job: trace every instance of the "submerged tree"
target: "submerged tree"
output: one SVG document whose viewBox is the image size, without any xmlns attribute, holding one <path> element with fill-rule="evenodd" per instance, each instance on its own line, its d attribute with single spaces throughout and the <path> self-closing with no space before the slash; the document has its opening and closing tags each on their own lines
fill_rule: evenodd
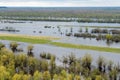
<svg viewBox="0 0 120 80">
<path fill-rule="evenodd" d="M 70 30 L 71 34 L 73 32 L 73 28 L 71 26 Z"/>
<path fill-rule="evenodd" d="M 47 53 L 43 52 L 41 54 L 40 52 L 40 57 L 44 59 L 46 59 L 46 54 Z"/>
<path fill-rule="evenodd" d="M 98 68 L 101 73 L 103 69 L 104 59 L 102 56 L 99 56 L 97 63 L 98 63 Z"/>
<path fill-rule="evenodd" d="M 82 28 L 80 28 L 79 32 L 82 32 Z"/>
<path fill-rule="evenodd" d="M 88 33 L 88 28 L 87 26 L 85 32 Z"/>
<path fill-rule="evenodd" d="M 111 40 L 112 40 L 112 35 L 108 34 L 106 36 L 107 43 L 108 42 Z"/>
<path fill-rule="evenodd" d="M 33 45 L 30 45 L 27 47 L 28 51 L 28 55 L 30 56 L 34 56 L 32 51 L 33 49 Z"/>
<path fill-rule="evenodd" d="M 75 63 L 76 59 L 75 55 L 72 53 L 70 53 L 72 54 L 68 56 L 69 64 L 70 65 L 73 63 Z"/>
<path fill-rule="evenodd" d="M 108 64 L 108 70 L 111 71 L 112 69 L 113 62 L 110 60 Z"/>
<path fill-rule="evenodd" d="M 63 61 L 62 62 L 64 66 L 65 70 L 66 69 L 68 62 L 68 58 L 65 56 L 63 56 Z"/>
<path fill-rule="evenodd" d="M 83 67 L 88 68 L 90 71 L 91 69 L 92 58 L 90 54 L 86 54 L 82 59 L 82 63 Z"/>
<path fill-rule="evenodd" d="M 10 45 L 10 47 L 13 52 L 17 51 L 18 43 L 16 42 L 11 42 Z"/>
<path fill-rule="evenodd" d="M 56 73 L 56 69 L 55 58 L 54 56 L 51 56 L 50 65 L 50 72 L 51 78 L 52 80 L 55 73 Z"/>
</svg>

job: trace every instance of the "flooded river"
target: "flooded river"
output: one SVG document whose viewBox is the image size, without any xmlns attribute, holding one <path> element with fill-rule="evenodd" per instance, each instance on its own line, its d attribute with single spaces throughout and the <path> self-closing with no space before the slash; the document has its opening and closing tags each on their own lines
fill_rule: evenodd
<svg viewBox="0 0 120 80">
<path fill-rule="evenodd" d="M 82 29 L 82 32 L 85 32 L 86 28 L 85 26 L 94 26 L 101 27 L 108 26 L 106 27 L 111 27 L 113 28 L 108 28 L 106 29 L 110 30 L 117 29 L 115 28 L 114 27 L 120 27 L 120 24 L 116 23 L 86 23 L 70 22 L 57 22 L 41 21 L 21 21 L 23 22 L 17 21 L 18 22 L 14 21 L 13 22 L 13 23 L 8 22 L 4 23 L 2 20 L 0 24 L 0 29 L 7 27 L 11 27 L 17 30 L 19 30 L 19 32 L 14 32 L 0 31 L 0 33 L 4 33 L 19 34 L 32 35 L 45 36 L 49 36 L 60 37 L 61 39 L 56 41 L 56 40 L 54 41 L 59 42 L 69 43 L 76 44 L 82 44 L 87 45 L 100 46 L 109 47 L 120 48 L 120 43 L 114 43 L 116 42 L 110 43 L 106 43 L 106 41 L 104 40 L 97 41 L 96 39 L 92 38 L 85 38 L 87 39 L 81 38 L 77 38 L 73 36 L 68 37 L 68 36 L 65 35 L 70 32 L 72 27 L 72 31 L 73 35 L 75 33 L 79 33 L 80 29 Z M 91 27 L 89 29 L 88 27 L 88 32 L 90 33 L 92 29 L 95 29 Z M 47 26 L 50 28 L 45 28 L 45 26 Z M 118 29 L 116 30 L 120 30 L 120 28 L 117 28 Z"/>
</svg>

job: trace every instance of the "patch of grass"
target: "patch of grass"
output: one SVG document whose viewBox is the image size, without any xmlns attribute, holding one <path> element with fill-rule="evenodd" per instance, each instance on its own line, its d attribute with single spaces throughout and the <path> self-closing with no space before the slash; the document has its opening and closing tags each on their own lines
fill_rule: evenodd
<svg viewBox="0 0 120 80">
<path fill-rule="evenodd" d="M 26 37 L 27 38 L 23 37 L 21 37 L 17 36 L 19 37 L 15 36 L 0 36 L 0 39 L 3 40 L 8 40 L 20 42 L 26 42 L 36 44 L 43 44 L 51 42 L 51 40 L 43 39 L 39 39 L 35 38 L 34 40 L 34 38 L 30 38 Z"/>
<path fill-rule="evenodd" d="M 95 46 L 81 45 L 72 44 L 66 43 L 55 42 L 51 42 L 52 45 L 63 47 L 70 48 L 75 48 L 80 49 L 93 50 L 98 51 L 109 52 L 120 53 L 120 48 L 115 48 L 103 47 Z"/>
</svg>

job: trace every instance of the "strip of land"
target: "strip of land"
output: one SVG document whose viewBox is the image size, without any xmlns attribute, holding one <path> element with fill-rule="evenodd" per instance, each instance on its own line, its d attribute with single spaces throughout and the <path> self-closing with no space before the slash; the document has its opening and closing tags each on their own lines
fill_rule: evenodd
<svg viewBox="0 0 120 80">
<path fill-rule="evenodd" d="M 51 42 L 51 40 L 55 40 L 60 38 L 58 38 L 48 36 L 36 36 L 24 35 L 16 34 L 12 34 L 0 33 L 0 39 L 3 40 L 8 40 L 20 42 L 24 42 L 36 44 L 45 44 Z"/>
<path fill-rule="evenodd" d="M 120 53 L 120 48 L 115 48 L 103 47 L 95 46 L 81 45 L 71 44 L 67 43 L 53 42 L 50 44 L 62 47 L 70 48 L 83 49 L 93 50 L 98 51 L 109 52 Z"/>
<path fill-rule="evenodd" d="M 67 43 L 56 42 L 52 42 L 52 40 L 59 39 L 59 38 L 50 37 L 44 36 L 30 36 L 22 35 L 18 35 L 14 34 L 16 35 L 12 34 L 0 34 L 0 39 L 3 40 L 7 40 L 21 42 L 25 42 L 35 44 L 48 44 L 61 47 L 70 48 L 82 49 L 89 50 L 101 51 L 106 52 L 120 53 L 120 48 L 113 48 L 105 47 L 93 46 L 83 45 L 79 45 Z"/>
</svg>

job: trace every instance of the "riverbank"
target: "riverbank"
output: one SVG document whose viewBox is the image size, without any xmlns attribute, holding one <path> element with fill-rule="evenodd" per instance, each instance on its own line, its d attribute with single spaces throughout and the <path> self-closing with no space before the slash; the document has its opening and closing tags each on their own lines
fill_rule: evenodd
<svg viewBox="0 0 120 80">
<path fill-rule="evenodd" d="M 120 48 L 115 48 L 105 47 L 93 46 L 83 45 L 79 45 L 67 43 L 53 42 L 52 41 L 52 45 L 63 47 L 70 48 L 83 49 L 93 50 L 97 51 L 110 52 L 120 53 Z"/>
</svg>

